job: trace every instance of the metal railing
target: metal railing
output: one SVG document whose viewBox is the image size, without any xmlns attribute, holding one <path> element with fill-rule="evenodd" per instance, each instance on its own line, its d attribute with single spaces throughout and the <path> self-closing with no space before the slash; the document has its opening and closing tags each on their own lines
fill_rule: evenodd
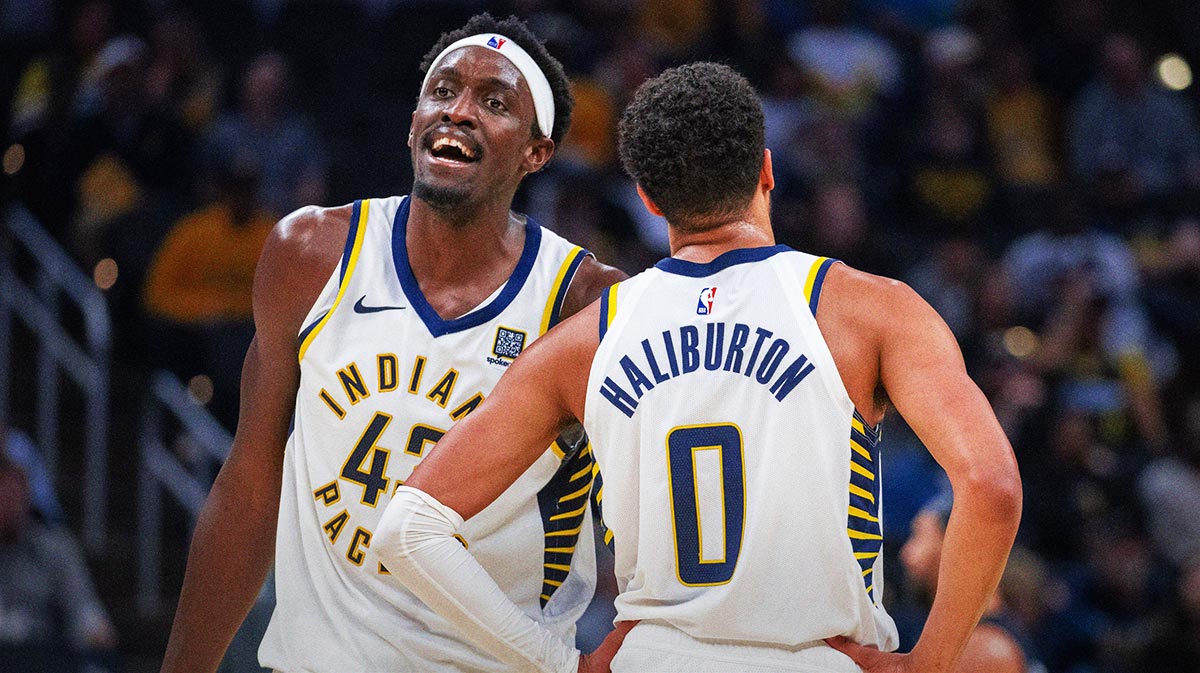
<svg viewBox="0 0 1200 673">
<path fill-rule="evenodd" d="M 187 513 L 190 530 L 194 528 L 210 488 L 213 476 L 227 457 L 232 441 L 230 434 L 210 413 L 197 403 L 178 379 L 167 371 L 157 371 L 151 379 L 144 403 L 139 438 L 140 453 L 137 533 L 136 540 L 138 562 L 137 605 L 143 616 L 154 617 L 161 608 L 161 569 L 163 538 L 162 524 L 165 495 L 171 497 Z M 178 424 L 167 425 L 168 416 Z"/>
<path fill-rule="evenodd" d="M 84 496 L 83 519 L 84 539 L 89 549 L 98 550 L 107 538 L 108 487 L 107 460 L 110 386 L 111 320 L 104 296 L 63 249 L 24 208 L 13 205 L 2 216 L 5 242 L 0 253 L 0 421 L 6 421 L 9 408 L 8 394 L 12 379 L 12 319 L 19 319 L 36 338 L 36 420 L 33 434 L 50 475 L 59 474 L 60 372 L 78 386 L 84 400 L 83 448 L 84 452 Z M 75 306 L 82 318 L 82 343 L 68 331 L 63 314 L 63 299 Z M 20 249 L 34 262 L 28 280 L 17 274 L 15 256 Z"/>
</svg>

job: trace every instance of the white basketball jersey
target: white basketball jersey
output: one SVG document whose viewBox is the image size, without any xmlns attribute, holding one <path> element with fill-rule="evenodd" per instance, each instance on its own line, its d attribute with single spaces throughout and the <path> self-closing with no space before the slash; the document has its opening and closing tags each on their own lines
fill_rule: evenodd
<svg viewBox="0 0 1200 673">
<path fill-rule="evenodd" d="M 452 424 L 476 408 L 521 350 L 556 322 L 571 279 L 587 252 L 528 220 L 524 250 L 509 280 L 480 306 L 462 317 L 444 321 L 427 303 L 410 269 L 406 245 L 407 197 L 356 201 L 343 258 L 308 316 L 300 340 L 300 380 L 293 425 L 286 447 L 275 562 L 277 605 L 259 653 L 262 665 L 282 671 L 356 672 L 403 671 L 503 671 L 504 665 L 463 642 L 462 636 L 390 576 L 371 549 L 372 536 L 391 495 Z M 589 532 L 591 521 L 588 505 L 594 462 L 589 448 L 563 453 L 556 442 L 496 502 L 463 525 L 463 543 L 521 609 L 572 643 L 575 623 L 593 596 L 596 562 Z"/>
<path fill-rule="evenodd" d="M 603 518 L 610 531 L 616 559 L 618 620 L 659 620 L 696 638 L 795 647 L 837 635 L 890 651 L 898 645 L 896 628 L 879 601 L 883 593 L 878 434 L 857 416 L 814 317 L 821 284 L 832 262 L 780 246 L 733 250 L 704 265 L 671 258 L 613 287 L 601 299 L 601 341 L 590 372 L 584 421 L 603 477 Z"/>
</svg>

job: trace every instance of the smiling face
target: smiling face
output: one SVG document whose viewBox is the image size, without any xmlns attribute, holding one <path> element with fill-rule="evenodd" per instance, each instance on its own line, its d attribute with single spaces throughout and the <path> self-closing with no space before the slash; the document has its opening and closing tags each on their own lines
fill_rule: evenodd
<svg viewBox="0 0 1200 673">
<path fill-rule="evenodd" d="M 435 68 L 413 114 L 408 143 L 412 151 L 415 197 L 438 209 L 455 209 L 495 198 L 511 199 L 524 175 L 541 169 L 553 153 L 553 140 L 534 136 L 535 112 L 532 96 L 520 71 L 505 57 L 485 47 L 469 46 L 450 52 Z"/>
</svg>

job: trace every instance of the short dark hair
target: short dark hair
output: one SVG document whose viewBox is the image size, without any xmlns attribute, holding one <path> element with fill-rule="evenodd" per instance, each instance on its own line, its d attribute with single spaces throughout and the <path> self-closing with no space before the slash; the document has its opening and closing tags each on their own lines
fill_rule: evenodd
<svg viewBox="0 0 1200 673">
<path fill-rule="evenodd" d="M 675 227 L 706 229 L 714 218 L 739 214 L 745 210 L 757 185 L 762 166 L 765 143 L 763 113 L 757 95 L 746 79 L 725 64 L 699 62 L 670 69 L 642 84 L 620 119 L 618 141 L 620 158 L 625 169 Z"/>
<path fill-rule="evenodd" d="M 464 38 L 483 33 L 497 33 L 509 38 L 527 52 L 545 75 L 551 88 L 555 110 L 553 127 L 550 137 L 556 143 L 560 143 L 569 129 L 574 105 L 574 99 L 568 78 L 561 63 L 550 54 L 542 41 L 532 32 L 524 21 L 514 16 L 499 21 L 486 12 L 472 17 L 459 29 L 443 34 L 422 60 L 420 67 L 422 74 L 427 73 L 437 56 L 452 43 Z M 535 132 L 539 137 L 541 133 L 535 118 L 534 125 Z"/>
</svg>

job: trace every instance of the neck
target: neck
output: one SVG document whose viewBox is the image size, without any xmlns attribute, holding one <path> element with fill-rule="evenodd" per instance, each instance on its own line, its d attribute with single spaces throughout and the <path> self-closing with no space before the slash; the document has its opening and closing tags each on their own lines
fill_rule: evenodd
<svg viewBox="0 0 1200 673">
<path fill-rule="evenodd" d="M 481 273 L 486 273 L 498 266 L 512 266 L 522 252 L 524 241 L 524 226 L 510 211 L 511 200 L 471 205 L 453 209 L 439 209 L 414 196 L 410 201 L 406 240 L 410 266 L 423 287 L 428 283 L 454 282 Z"/>
<path fill-rule="evenodd" d="M 747 212 L 742 216 L 701 231 L 685 231 L 669 227 L 669 239 L 672 256 L 679 259 L 701 263 L 706 263 L 726 252 L 734 249 L 770 246 L 775 244 L 775 239 L 771 225 L 768 206 L 765 199 L 756 198 Z"/>
</svg>

